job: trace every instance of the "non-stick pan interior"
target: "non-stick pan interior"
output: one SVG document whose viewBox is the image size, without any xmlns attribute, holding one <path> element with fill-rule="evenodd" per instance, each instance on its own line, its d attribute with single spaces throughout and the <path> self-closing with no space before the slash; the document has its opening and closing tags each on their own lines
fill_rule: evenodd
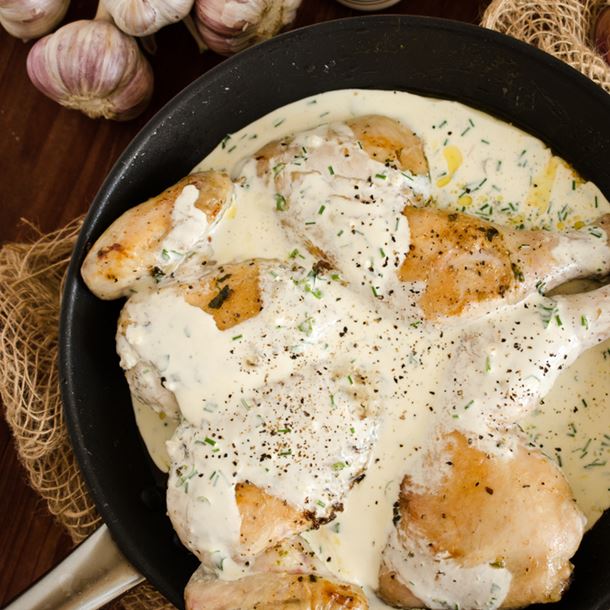
<svg viewBox="0 0 610 610">
<path fill-rule="evenodd" d="M 610 96 L 572 69 L 527 45 L 483 29 L 456 22 L 414 17 L 383 16 L 340 20 L 306 28 L 276 38 L 232 58 L 197 80 L 162 109 L 138 135 L 116 164 L 93 203 L 76 246 L 65 287 L 61 321 L 61 378 L 66 417 L 74 448 L 97 507 L 126 556 L 171 601 L 181 608 L 183 587 L 198 562 L 177 541 L 165 512 L 164 479 L 151 463 L 137 433 L 126 383 L 118 365 L 114 344 L 116 321 L 121 303 L 98 301 L 81 282 L 78 269 L 90 245 L 120 213 L 180 179 L 225 136 L 277 107 L 309 95 L 340 88 L 396 89 L 461 101 L 509 121 L 540 137 L 610 198 Z M 575 581 L 562 602 L 545 608 L 561 610 L 608 610 L 610 606 L 610 516 L 608 511 L 584 541 L 575 559 Z"/>
</svg>

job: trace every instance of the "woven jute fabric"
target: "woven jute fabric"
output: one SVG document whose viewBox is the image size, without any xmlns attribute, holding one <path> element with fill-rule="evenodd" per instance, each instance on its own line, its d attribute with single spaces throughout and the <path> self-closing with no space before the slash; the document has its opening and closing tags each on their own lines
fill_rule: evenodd
<svg viewBox="0 0 610 610">
<path fill-rule="evenodd" d="M 480 25 L 504 33 L 533 45 L 569 64 L 610 92 L 610 67 L 594 47 L 593 34 L 597 16 L 604 7 L 610 5 L 610 0 L 493 0 L 484 14 Z"/>
<path fill-rule="evenodd" d="M 98 527 L 101 520 L 88 493 L 71 448 L 63 416 L 57 367 L 59 314 L 62 283 L 82 220 L 78 218 L 59 231 L 43 235 L 30 225 L 31 237 L 27 243 L 9 243 L 0 248 L 0 396 L 4 406 L 6 419 L 13 433 L 18 454 L 33 487 L 46 502 L 50 511 L 66 529 L 75 543 L 82 541 Z M 174 608 L 152 587 L 147 582 L 125 595 L 116 605 L 127 610 L 157 610 Z"/>
<path fill-rule="evenodd" d="M 46 502 L 50 511 L 67 530 L 75 543 L 84 539 L 99 525 L 100 519 L 89 496 L 71 449 L 63 418 L 59 389 L 57 362 L 59 307 L 62 282 L 82 220 L 78 218 L 61 230 L 44 236 L 31 227 L 32 237 L 27 243 L 7 244 L 0 249 L 0 394 L 19 455 L 33 487 Z M 596 15 L 610 0 L 494 0 L 483 15 L 482 25 L 528 42 L 570 64 L 610 92 L 610 68 L 593 49 L 592 32 Z M 146 582 L 123 597 L 117 604 L 128 610 L 162 610 L 174 608 Z"/>
</svg>

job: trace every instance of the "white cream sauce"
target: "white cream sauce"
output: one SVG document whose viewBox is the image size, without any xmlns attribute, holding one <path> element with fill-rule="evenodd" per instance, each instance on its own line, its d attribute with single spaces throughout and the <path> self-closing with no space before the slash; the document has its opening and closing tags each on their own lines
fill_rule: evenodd
<svg viewBox="0 0 610 610">
<path fill-rule="evenodd" d="M 168 446 L 171 468 L 167 503 L 182 540 L 203 558 L 215 564 L 221 578 L 237 578 L 246 571 L 234 552 L 240 525 L 232 488 L 235 482 L 246 479 L 320 517 L 329 516 L 333 505 L 344 504 L 332 522 L 302 535 L 332 574 L 366 587 L 372 608 L 386 608 L 374 595 L 381 556 L 393 528 L 392 517 L 400 480 L 407 471 L 416 483 L 431 486 L 444 472 L 424 470 L 420 459 L 427 439 L 439 424 L 485 435 L 482 444 L 493 451 L 511 451 L 496 445 L 493 428 L 506 422 L 487 406 L 498 403 L 513 421 L 525 414 L 508 405 L 508 389 L 517 389 L 520 404 L 534 411 L 519 424 L 550 457 L 560 462 L 591 525 L 610 502 L 610 424 L 607 408 L 610 385 L 610 343 L 595 347 L 561 373 L 579 352 L 596 342 L 595 322 L 608 324 L 596 303 L 533 294 L 517 306 L 504 306 L 488 316 L 444 327 L 422 324 L 419 308 L 398 305 L 413 302 L 421 287 L 397 283 L 394 272 L 409 244 L 408 225 L 400 210 L 416 196 L 433 197 L 437 206 L 467 212 L 493 222 L 521 228 L 577 229 L 610 211 L 610 205 L 595 186 L 583 180 L 535 138 L 464 105 L 395 92 L 347 90 L 327 93 L 280 108 L 227 138 L 196 169 L 226 169 L 236 181 L 235 197 L 207 235 L 212 258 L 219 264 L 253 258 L 278 259 L 264 264 L 262 313 L 223 333 L 208 314 L 187 304 L 170 284 L 133 296 L 126 307 L 133 321 L 120 345 L 123 361 L 150 363 L 164 378 L 163 387 L 174 393 L 184 419 Z M 430 167 L 431 182 L 388 169 L 367 157 L 355 144 L 345 124 L 332 123 L 333 138 L 349 149 L 349 160 L 332 155 L 327 124 L 377 112 L 401 120 L 423 139 Z M 466 569 L 442 563 L 448 571 L 457 570 L 461 583 L 484 583 L 476 592 L 450 584 L 435 591 L 422 567 L 431 557 L 420 557 L 419 568 L 404 566 L 414 592 L 433 608 L 457 603 L 484 608 L 499 607 L 511 577 L 486 565 Z M 246 160 L 266 142 L 303 131 L 291 145 L 304 152 L 283 163 L 270 184 L 257 176 L 255 161 Z M 340 275 L 308 276 L 312 260 L 303 245 L 307 239 L 319 245 L 335 259 Z M 352 199 L 355 185 L 382 205 L 355 206 Z M 366 467 L 366 477 L 348 491 L 349 480 Z M 597 227 L 587 240 L 604 242 L 605 234 Z M 301 400 L 312 407 L 314 418 L 303 414 Z M 461 354 L 456 366 L 446 357 L 449 351 Z M 543 375 L 535 363 L 546 363 L 551 371 Z M 600 266 L 606 254 L 599 248 Z"/>
</svg>

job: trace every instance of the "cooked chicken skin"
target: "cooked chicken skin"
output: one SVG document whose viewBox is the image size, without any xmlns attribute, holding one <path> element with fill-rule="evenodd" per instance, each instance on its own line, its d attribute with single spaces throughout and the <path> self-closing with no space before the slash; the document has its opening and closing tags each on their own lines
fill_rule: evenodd
<svg viewBox="0 0 610 610">
<path fill-rule="evenodd" d="M 200 191 L 194 206 L 206 215 L 208 222 L 212 222 L 231 196 L 232 184 L 228 176 L 220 172 L 211 171 L 191 174 L 153 198 L 128 210 L 111 225 L 94 244 L 82 265 L 81 274 L 89 289 L 101 299 L 114 299 L 131 294 L 134 288 L 154 284 L 155 270 L 163 267 L 162 250 L 163 241 L 169 234 L 173 226 L 172 213 L 176 201 L 186 186 L 192 185 Z"/>
<path fill-rule="evenodd" d="M 347 124 L 352 130 L 357 139 L 371 158 L 383 164 L 387 164 L 400 170 L 405 170 L 417 175 L 428 175 L 428 163 L 423 148 L 422 140 L 398 121 L 382 115 L 368 115 L 349 120 Z"/>
<path fill-rule="evenodd" d="M 236 486 L 235 495 L 241 518 L 240 538 L 241 552 L 246 555 L 253 556 L 281 541 L 311 527 L 311 519 L 291 506 L 285 501 L 270 495 L 255 485 L 248 483 L 241 483 Z"/>
<path fill-rule="evenodd" d="M 373 160 L 398 170 L 408 171 L 415 175 L 424 176 L 428 174 L 428 165 L 421 139 L 398 121 L 382 115 L 367 115 L 346 121 L 347 126 L 351 129 L 354 139 L 369 156 Z M 293 138 L 289 137 L 281 140 L 272 141 L 260 149 L 255 155 L 258 162 L 259 176 L 272 169 L 271 162 L 277 167 L 276 163 L 281 163 L 284 157 L 292 158 L 296 155 L 303 154 L 301 148 L 293 145 Z M 336 141 L 339 135 L 330 130 L 328 136 L 328 144 L 339 148 L 338 153 L 350 157 L 347 149 L 341 150 L 341 145 Z M 274 176 L 279 177 L 277 170 Z"/>
<path fill-rule="evenodd" d="M 465 567 L 488 565 L 509 570 L 512 576 L 509 590 L 501 608 L 517 608 L 528 604 L 557 601 L 568 582 L 572 568 L 569 560 L 575 552 L 582 537 L 585 520 L 575 503 L 570 489 L 560 470 L 537 450 L 519 446 L 511 459 L 486 454 L 468 444 L 464 436 L 457 432 L 444 437 L 441 448 L 428 455 L 431 462 L 442 462 L 446 470 L 438 487 L 432 491 L 422 491 L 412 484 L 408 476 L 403 481 L 400 495 L 397 527 L 404 554 L 415 544 L 432 557 L 443 557 Z M 386 560 L 381 572 L 380 592 L 388 600 L 404 608 L 414 608 L 423 606 L 407 587 L 408 574 L 397 574 L 389 554 L 385 554 Z M 437 568 L 442 570 L 442 561 Z"/>
<path fill-rule="evenodd" d="M 262 307 L 259 282 L 259 264 L 256 260 L 226 265 L 214 269 L 212 273 L 207 274 L 198 279 L 191 282 L 178 284 L 178 289 L 189 304 L 198 307 L 213 317 L 219 330 L 226 330 L 257 315 Z"/>
<path fill-rule="evenodd" d="M 212 316 L 220 330 L 226 330 L 258 314 L 261 308 L 259 281 L 259 265 L 255 260 L 216 268 L 196 280 L 169 284 L 166 289 L 178 291 L 188 303 L 201 309 Z M 122 365 L 132 393 L 141 402 L 161 414 L 175 420 L 180 418 L 178 404 L 173 393 L 164 387 L 162 376 L 153 363 L 140 359 L 132 366 L 122 359 Z M 117 326 L 117 340 L 119 345 L 123 345 L 129 327 L 132 323 L 129 305 L 122 309 Z"/>
<path fill-rule="evenodd" d="M 290 610 L 294 608 L 304 610 L 365 610 L 369 607 L 361 587 L 330 579 L 323 565 L 303 540 L 295 538 L 269 548 L 258 556 L 252 565 L 253 574 L 234 581 L 217 580 L 203 565 L 194 573 L 185 590 L 186 610 L 261 610 L 269 608 Z"/>
<path fill-rule="evenodd" d="M 431 208 L 417 208 L 409 206 L 403 211 L 409 222 L 410 238 L 410 250 L 398 271 L 401 281 L 425 281 L 425 287 L 419 300 L 419 304 L 427 320 L 445 316 L 455 316 L 474 310 L 480 315 L 482 308 L 496 306 L 499 301 L 515 302 L 542 286 L 547 290 L 571 278 L 592 275 L 602 275 L 610 271 L 610 245 L 607 237 L 602 241 L 588 232 L 588 227 L 580 231 L 553 233 L 546 231 L 519 231 L 496 225 L 462 213 L 454 213 Z M 610 236 L 610 215 L 606 215 L 595 225 L 602 227 Z M 600 268 L 594 255 L 602 246 L 604 250 L 603 262 Z M 572 242 L 579 242 L 579 249 L 569 247 Z M 574 252 L 580 252 L 577 261 Z"/>
<path fill-rule="evenodd" d="M 244 577 L 236 581 L 210 580 L 192 580 L 186 588 L 185 599 L 187 610 L 363 610 L 368 608 L 366 597 L 359 587 L 345 583 L 341 583 L 311 574 L 262 573 Z"/>
</svg>

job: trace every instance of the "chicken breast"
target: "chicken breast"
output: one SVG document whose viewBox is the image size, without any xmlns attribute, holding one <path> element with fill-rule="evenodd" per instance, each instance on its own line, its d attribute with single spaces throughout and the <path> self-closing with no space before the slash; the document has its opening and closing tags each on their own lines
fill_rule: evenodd
<svg viewBox="0 0 610 610">
<path fill-rule="evenodd" d="M 280 610 L 290 610 L 294 608 L 302 610 L 366 610 L 368 606 L 365 595 L 359 587 L 332 579 L 304 541 L 295 538 L 268 549 L 253 562 L 251 574 L 236 580 L 227 581 L 219 580 L 203 566 L 194 573 L 185 590 L 185 599 L 187 610 L 261 610 L 269 608 Z"/>
<path fill-rule="evenodd" d="M 199 579 L 190 582 L 185 591 L 186 610 L 368 610 L 368 604 L 365 596 L 358 586 L 337 582 L 311 574 L 294 574 L 276 573 L 274 574 L 256 574 L 233 581 Z"/>
<path fill-rule="evenodd" d="M 569 560 L 575 552 L 582 538 L 585 520 L 575 503 L 570 489 L 560 470 L 537 450 L 520 445 L 511 458 L 486 454 L 468 443 L 460 433 L 451 433 L 428 456 L 430 469 L 435 463 L 443 472 L 441 483 L 429 489 L 421 489 L 413 485 L 407 475 L 402 483 L 396 518 L 396 533 L 385 552 L 380 577 L 379 592 L 388 602 L 403 608 L 442 607 L 485 608 L 492 596 L 502 600 L 501 608 L 518 608 L 529 604 L 557 601 L 568 583 L 572 568 Z M 473 579 L 472 588 L 466 596 L 467 602 L 460 601 L 466 577 Z M 429 595 L 430 577 L 434 583 L 434 602 Z M 440 606 L 440 599 L 448 606 Z"/>
<path fill-rule="evenodd" d="M 245 555 L 254 556 L 277 543 L 311 527 L 312 523 L 312 516 L 291 506 L 286 502 L 267 493 L 251 483 L 244 482 L 236 485 L 235 496 L 241 519 L 240 536 L 241 552 Z"/>
<path fill-rule="evenodd" d="M 399 278 L 406 282 L 424 281 L 425 286 L 419 299 L 419 305 L 427 319 L 437 319 L 444 316 L 458 316 L 467 312 L 480 315 L 501 302 L 514 303 L 535 290 L 545 291 L 571 278 L 610 273 L 610 215 L 603 216 L 595 226 L 607 231 L 601 237 L 589 227 L 564 233 L 553 233 L 546 231 L 519 231 L 496 225 L 462 213 L 455 213 L 432 208 L 418 208 L 409 206 L 403 211 L 409 222 L 410 240 L 409 251 L 398 271 Z"/>
<path fill-rule="evenodd" d="M 423 176 L 428 174 L 428 163 L 424 151 L 422 140 L 415 134 L 397 120 L 381 115 L 369 115 L 357 117 L 346 122 L 351 129 L 358 141 L 371 158 L 385 165 L 417 175 Z"/>
<path fill-rule="evenodd" d="M 151 286 L 164 275 L 175 269 L 198 244 L 231 196 L 232 184 L 228 176 L 221 172 L 212 171 L 195 173 L 185 177 L 162 193 L 135 207 L 131 208 L 111 224 L 91 248 L 81 268 L 81 275 L 90 290 L 101 299 L 113 299 L 129 295 L 137 288 Z"/>
<path fill-rule="evenodd" d="M 226 330 L 258 314 L 262 308 L 259 281 L 259 265 L 256 260 L 213 268 L 198 278 L 190 281 L 176 282 L 170 280 L 165 289 L 173 291 L 182 296 L 187 303 L 201 309 L 212 316 L 219 330 Z M 155 363 L 143 358 L 126 339 L 130 327 L 136 324 L 132 314 L 132 302 L 128 301 L 120 313 L 117 330 L 117 348 L 132 394 L 143 404 L 148 406 L 159 413 L 174 420 L 180 420 L 180 411 L 174 393 L 166 388 L 164 376 Z"/>
<path fill-rule="evenodd" d="M 350 145 L 355 144 L 367 154 L 369 158 L 384 167 L 409 172 L 416 176 L 428 176 L 428 165 L 421 139 L 409 129 L 397 120 L 381 115 L 366 115 L 349 120 L 344 123 L 333 123 L 328 127 L 325 139 L 330 155 L 336 161 L 342 158 L 348 162 L 355 156 Z M 309 152 L 306 146 L 304 151 L 300 140 L 295 141 L 292 136 L 266 144 L 256 154 L 260 176 L 270 171 L 276 179 L 286 177 L 280 175 L 283 168 L 277 165 L 282 163 L 286 164 L 296 160 L 306 161 Z M 357 160 L 352 171 L 359 172 Z M 341 130 L 342 125 L 347 127 L 348 131 Z"/>
</svg>

